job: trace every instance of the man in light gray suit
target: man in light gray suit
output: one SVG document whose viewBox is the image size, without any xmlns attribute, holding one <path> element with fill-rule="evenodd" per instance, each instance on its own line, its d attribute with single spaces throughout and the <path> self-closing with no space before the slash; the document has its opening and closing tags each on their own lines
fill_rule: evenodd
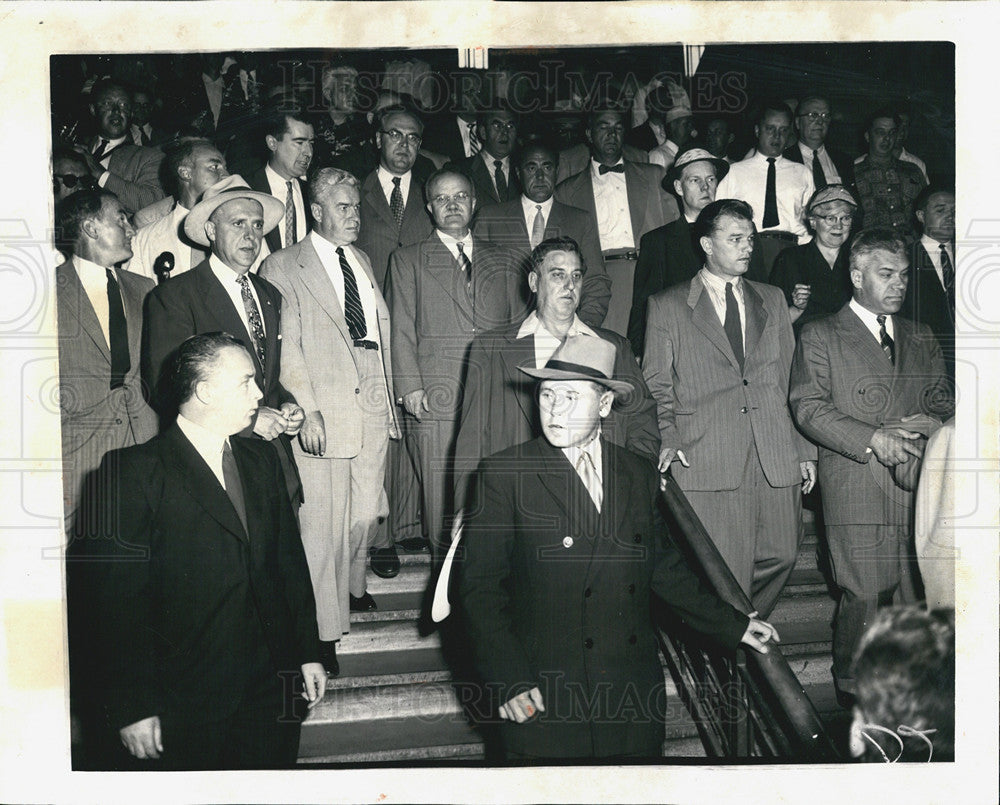
<svg viewBox="0 0 1000 805">
<path fill-rule="evenodd" d="M 780 289 L 743 278 L 750 265 L 754 231 L 750 206 L 728 198 L 706 205 L 692 227 L 706 261 L 691 281 L 663 290 L 649 299 L 643 371 L 657 405 L 661 442 L 659 469 L 665 473 L 673 462 L 673 473 L 735 577 L 763 618 L 769 615 L 794 566 L 802 527 L 800 486 L 806 494 L 815 483 L 815 448 L 796 432 L 787 403 L 789 370 L 795 342 L 786 303 Z"/>
<path fill-rule="evenodd" d="M 147 403 L 146 391 L 140 380 L 140 349 L 144 297 L 154 286 L 153 281 L 114 268 L 132 256 L 131 241 L 134 231 L 128 221 L 127 211 L 115 195 L 102 189 L 81 190 L 64 200 L 57 211 L 57 237 L 70 258 L 56 269 L 57 308 L 59 340 L 60 404 L 63 463 L 64 510 L 68 523 L 77 507 L 84 477 L 97 468 L 108 450 L 145 442 L 157 433 L 157 416 Z"/>
<path fill-rule="evenodd" d="M 376 609 L 377 605 L 366 589 L 366 552 L 376 532 L 377 520 L 389 513 L 384 484 L 388 439 L 400 437 L 393 406 L 389 314 L 367 255 L 352 245 L 360 228 L 360 196 L 357 178 L 341 169 L 327 168 L 318 171 L 309 184 L 314 230 L 301 241 L 268 257 L 259 272 L 280 290 L 284 304 L 281 383 L 307 412 L 294 451 L 303 486 L 304 503 L 300 511 L 301 534 L 313 583 L 324 662 L 328 670 L 336 667 L 335 642 L 350 629 L 350 612 Z"/>
</svg>

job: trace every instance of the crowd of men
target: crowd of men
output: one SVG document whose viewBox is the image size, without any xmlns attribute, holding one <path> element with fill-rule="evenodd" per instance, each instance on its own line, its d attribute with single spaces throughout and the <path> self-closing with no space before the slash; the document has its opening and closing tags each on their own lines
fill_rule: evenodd
<svg viewBox="0 0 1000 805">
<path fill-rule="evenodd" d="M 57 270 L 65 508 L 71 539 L 71 648 L 75 679 L 106 705 L 90 722 L 120 737 L 133 760 L 102 754 L 96 765 L 158 759 L 171 768 L 286 765 L 294 761 L 300 718 L 293 699 L 320 700 L 352 613 L 378 609 L 365 579 L 398 575 L 401 550 L 444 555 L 464 515 L 466 545 L 457 589 L 474 656 L 503 720 L 509 757 L 644 756 L 658 752 L 663 714 L 643 711 L 644 729 L 615 718 L 579 717 L 575 705 L 610 684 L 613 713 L 638 689 L 644 707 L 662 687 L 648 609 L 656 593 L 684 620 L 730 650 L 741 641 L 762 651 L 778 636 L 766 621 L 791 574 L 801 538 L 803 495 L 819 490 L 838 601 L 834 638 L 834 680 L 845 704 L 857 694 L 853 654 L 880 606 L 921 597 L 912 547 L 913 496 L 925 440 L 954 410 L 954 191 L 929 182 L 921 162 L 904 149 L 908 116 L 888 107 L 871 113 L 858 160 L 825 146 L 834 110 L 822 94 L 758 102 L 751 111 L 755 145 L 742 160 L 731 153 L 732 120 L 695 111 L 677 82 L 653 80 L 632 99 L 607 91 L 572 108 L 522 115 L 510 99 L 458 94 L 436 113 L 387 80 L 361 109 L 360 72 L 346 60 L 322 69 L 322 108 L 308 104 L 263 61 L 202 56 L 199 76 L 171 95 L 93 74 L 74 103 L 87 118 L 58 135 L 53 158 L 57 246 L 67 259 Z M 740 614 L 702 587 L 664 533 L 656 490 L 660 473 L 675 477 L 755 610 Z"/>
</svg>

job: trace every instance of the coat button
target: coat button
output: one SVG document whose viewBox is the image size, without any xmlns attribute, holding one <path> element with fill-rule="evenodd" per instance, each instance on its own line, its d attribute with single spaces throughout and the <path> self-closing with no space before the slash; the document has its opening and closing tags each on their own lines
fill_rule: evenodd
<svg viewBox="0 0 1000 805">
<path fill-rule="evenodd" d="M 122 424 L 122 419 L 120 418 L 116 418 L 115 422 L 117 423 L 115 424 Z"/>
<path fill-rule="evenodd" d="M 741 413 L 745 414 L 748 412 L 748 408 L 745 406 L 744 405 L 741 409 Z"/>
<path fill-rule="evenodd" d="M 356 388 L 355 391 L 356 394 L 360 394 L 360 388 Z"/>
<path fill-rule="evenodd" d="M 589 587 L 585 589 L 584 593 L 584 597 L 586 598 L 590 598 L 592 594 L 592 590 Z"/>
<path fill-rule="evenodd" d="M 584 645 L 586 649 L 590 649 L 594 646 L 594 641 L 590 638 L 586 638 L 584 642 Z"/>
<path fill-rule="evenodd" d="M 635 534 L 633 538 L 634 543 L 638 544 L 642 542 L 642 538 L 640 534 Z"/>
<path fill-rule="evenodd" d="M 858 390 L 859 395 L 863 395 L 865 394 L 865 390 L 866 389 L 862 388 Z"/>
<path fill-rule="evenodd" d="M 628 638 L 628 643 L 633 645 L 637 643 L 637 637 L 634 633 Z"/>
<path fill-rule="evenodd" d="M 744 386 L 748 386 L 749 384 L 748 380 L 744 379 L 743 380 L 742 382 Z"/>
<path fill-rule="evenodd" d="M 568 549 L 572 547 L 574 543 L 574 539 L 570 536 L 566 536 L 562 541 L 563 547 Z"/>
<path fill-rule="evenodd" d="M 630 594 L 634 594 L 635 590 L 635 586 L 634 584 L 630 584 L 627 589 Z"/>
</svg>

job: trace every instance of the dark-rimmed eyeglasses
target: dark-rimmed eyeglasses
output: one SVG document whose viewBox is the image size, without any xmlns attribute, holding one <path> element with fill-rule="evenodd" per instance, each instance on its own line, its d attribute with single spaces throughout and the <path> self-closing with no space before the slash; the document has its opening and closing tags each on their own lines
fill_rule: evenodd
<svg viewBox="0 0 1000 805">
<path fill-rule="evenodd" d="M 397 145 L 405 141 L 408 146 L 419 146 L 422 140 L 422 136 L 415 132 L 404 133 L 392 128 L 391 130 L 382 130 L 381 133 L 389 139 L 391 143 Z"/>
<path fill-rule="evenodd" d="M 800 114 L 799 117 L 808 119 L 811 122 L 829 122 L 831 119 L 831 114 L 828 112 L 821 112 L 812 111 Z"/>
<path fill-rule="evenodd" d="M 78 183 L 83 187 L 89 187 L 93 185 L 92 177 L 86 175 L 82 176 L 74 174 L 53 174 L 54 185 L 58 191 L 57 181 L 62 183 L 66 188 L 71 189 L 75 188 Z"/>
</svg>

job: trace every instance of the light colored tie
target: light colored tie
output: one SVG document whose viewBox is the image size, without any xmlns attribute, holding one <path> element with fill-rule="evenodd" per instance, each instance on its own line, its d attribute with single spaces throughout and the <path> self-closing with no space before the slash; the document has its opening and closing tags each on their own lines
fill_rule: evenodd
<svg viewBox="0 0 1000 805">
<path fill-rule="evenodd" d="M 532 229 L 530 239 L 530 244 L 532 249 L 538 246 L 544 238 L 545 222 L 541 205 L 536 205 L 536 214 L 533 221 Z"/>
<path fill-rule="evenodd" d="M 576 462 L 576 469 L 590 496 L 598 512 L 601 511 L 603 496 L 603 490 L 595 469 L 591 455 L 587 451 L 582 451 Z"/>
<path fill-rule="evenodd" d="M 287 192 L 285 206 L 285 247 L 293 245 L 297 242 L 296 221 L 296 214 L 292 181 L 288 180 L 286 183 Z"/>
</svg>

